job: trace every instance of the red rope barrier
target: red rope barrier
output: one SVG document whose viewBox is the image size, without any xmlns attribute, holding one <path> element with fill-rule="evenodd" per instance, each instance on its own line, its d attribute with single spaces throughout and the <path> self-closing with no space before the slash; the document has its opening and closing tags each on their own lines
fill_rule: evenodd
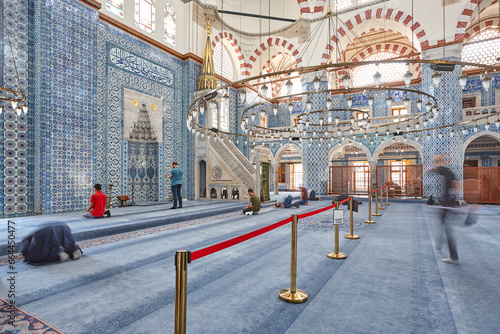
<svg viewBox="0 0 500 334">
<path fill-rule="evenodd" d="M 198 259 L 224 249 L 230 247 L 247 240 L 270 231 L 286 224 L 292 221 L 291 217 L 276 223 L 252 232 L 247 233 L 229 240 L 227 240 L 218 244 L 210 246 L 206 248 L 192 252 L 191 257 L 191 261 Z"/>
<path fill-rule="evenodd" d="M 268 232 L 284 225 L 292 221 L 291 217 L 276 223 L 249 233 L 227 240 L 222 242 L 191 253 L 191 261 L 193 261 L 206 256 L 235 245 L 242 242 Z M 305 218 L 325 211 L 331 209 L 335 207 L 335 204 L 327 207 L 313 211 L 300 215 L 298 215 L 298 219 Z M 349 196 L 348 198 L 340 202 L 339 201 L 339 205 L 345 203 L 351 198 Z"/>
</svg>

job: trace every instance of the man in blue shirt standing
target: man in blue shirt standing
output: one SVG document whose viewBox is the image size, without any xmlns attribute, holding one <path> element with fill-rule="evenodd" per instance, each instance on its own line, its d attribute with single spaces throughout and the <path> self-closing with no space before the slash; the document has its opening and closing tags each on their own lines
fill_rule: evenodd
<svg viewBox="0 0 500 334">
<path fill-rule="evenodd" d="M 171 187 L 174 199 L 173 203 L 173 207 L 169 208 L 172 209 L 176 209 L 177 207 L 177 201 L 179 201 L 179 208 L 182 208 L 182 198 L 181 194 L 182 180 L 183 171 L 180 167 L 179 169 L 177 162 L 173 162 L 173 168 L 169 176 L 171 180 Z"/>
</svg>

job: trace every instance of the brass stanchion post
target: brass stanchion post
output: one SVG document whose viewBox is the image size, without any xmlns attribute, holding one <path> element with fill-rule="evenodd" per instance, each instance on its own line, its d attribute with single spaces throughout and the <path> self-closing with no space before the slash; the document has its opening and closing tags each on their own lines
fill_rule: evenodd
<svg viewBox="0 0 500 334">
<path fill-rule="evenodd" d="M 328 257 L 332 259 L 344 259 L 347 257 L 345 253 L 340 253 L 339 250 L 339 225 L 337 224 L 335 224 L 335 252 L 331 253 L 328 253 L 327 256 Z M 336 209 L 339 209 L 339 202 L 336 202 Z"/>
<path fill-rule="evenodd" d="M 380 216 L 382 215 L 378 213 L 378 190 L 376 190 L 375 193 L 376 198 L 375 199 L 375 214 L 374 212 L 373 216 Z"/>
<path fill-rule="evenodd" d="M 389 187 L 387 184 L 386 189 L 386 206 L 387 206 L 391 205 L 388 200 L 388 197 Z"/>
<path fill-rule="evenodd" d="M 371 206 L 372 198 L 372 193 L 370 188 L 369 191 L 369 203 L 368 220 L 366 220 L 363 222 L 371 224 L 376 223 L 376 222 L 372 220 L 372 208 L 371 210 L 372 204 Z"/>
<path fill-rule="evenodd" d="M 349 235 L 345 235 L 345 238 L 350 239 L 359 239 L 359 237 L 358 235 L 354 235 L 353 230 L 354 230 L 353 223 L 353 198 L 351 197 L 349 201 L 350 209 L 350 233 Z"/>
<path fill-rule="evenodd" d="M 383 207 L 383 190 L 384 189 L 380 188 L 380 207 L 377 209 L 381 210 L 385 210 L 387 208 Z"/>
<path fill-rule="evenodd" d="M 297 258 L 297 241 L 298 219 L 298 214 L 292 214 L 292 227 L 291 250 L 291 278 L 290 289 L 284 289 L 280 290 L 279 294 L 279 298 L 284 301 L 292 303 L 300 303 L 305 302 L 308 298 L 308 294 L 304 291 L 296 289 L 296 280 Z"/>
<path fill-rule="evenodd" d="M 109 208 L 112 208 L 112 189 L 113 185 L 111 182 L 109 185 Z"/>
<path fill-rule="evenodd" d="M 190 263 L 191 252 L 186 250 L 178 250 L 176 254 L 175 260 L 176 270 L 176 279 L 175 302 L 175 334 L 186 334 L 186 310 L 187 288 L 187 264 Z"/>
</svg>

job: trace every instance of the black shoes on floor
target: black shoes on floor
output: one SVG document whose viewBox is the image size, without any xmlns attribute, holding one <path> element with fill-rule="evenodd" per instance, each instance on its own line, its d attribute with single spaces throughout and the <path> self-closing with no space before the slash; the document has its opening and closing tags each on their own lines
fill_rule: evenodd
<svg viewBox="0 0 500 334">
<path fill-rule="evenodd" d="M 105 216 L 107 217 L 111 217 L 111 215 L 110 210 L 106 210 L 105 212 Z"/>
</svg>

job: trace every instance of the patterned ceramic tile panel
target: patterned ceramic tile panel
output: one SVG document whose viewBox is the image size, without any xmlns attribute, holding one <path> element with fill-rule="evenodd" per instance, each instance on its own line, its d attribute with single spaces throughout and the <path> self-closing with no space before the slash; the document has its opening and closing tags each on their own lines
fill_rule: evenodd
<svg viewBox="0 0 500 334">
<path fill-rule="evenodd" d="M 10 102 L 3 102 L 4 111 L 1 116 L 4 120 L 2 131 L 4 149 L 0 159 L 4 167 L 0 189 L 3 200 L 0 205 L 2 216 L 20 215 L 28 212 L 29 199 L 28 162 L 28 119 L 26 115 L 17 115 Z M 28 49 L 28 29 L 29 25 L 28 12 L 28 1 L 21 1 L 7 0 L 3 2 L 4 9 L 1 26 L 2 36 L 2 56 L 3 62 L 1 78 L 3 87 L 21 92 L 28 95 L 28 72 L 29 68 Z"/>
</svg>

